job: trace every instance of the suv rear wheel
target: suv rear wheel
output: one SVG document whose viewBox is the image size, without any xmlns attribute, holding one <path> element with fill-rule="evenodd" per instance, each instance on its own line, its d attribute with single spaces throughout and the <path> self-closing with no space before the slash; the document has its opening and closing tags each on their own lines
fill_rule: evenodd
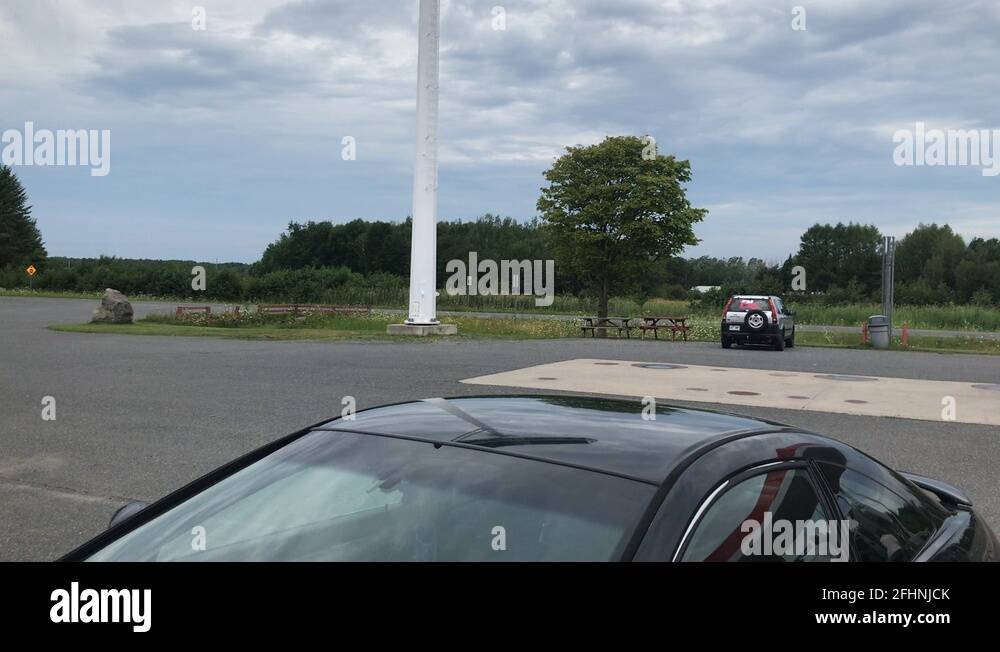
<svg viewBox="0 0 1000 652">
<path fill-rule="evenodd" d="M 752 332 L 758 332 L 764 329 L 768 324 L 767 318 L 764 312 L 760 310 L 750 310 L 744 319 L 744 323 Z"/>
<path fill-rule="evenodd" d="M 721 335 L 721 344 L 722 348 L 727 349 L 731 348 L 732 344 L 732 340 L 724 335 Z"/>
<path fill-rule="evenodd" d="M 785 348 L 786 342 L 784 330 L 782 330 L 777 337 L 774 349 L 777 351 L 783 351 Z"/>
</svg>

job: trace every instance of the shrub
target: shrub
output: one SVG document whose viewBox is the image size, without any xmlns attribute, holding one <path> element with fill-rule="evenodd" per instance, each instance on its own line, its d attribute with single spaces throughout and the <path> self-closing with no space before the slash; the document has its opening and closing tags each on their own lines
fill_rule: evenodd
<svg viewBox="0 0 1000 652">
<path fill-rule="evenodd" d="M 943 284 L 933 287 L 924 279 L 919 280 L 906 284 L 898 284 L 895 293 L 896 304 L 903 304 L 921 306 L 947 304 L 954 300 L 954 294 L 948 287 Z"/>
<path fill-rule="evenodd" d="M 973 293 L 970 302 L 973 306 L 990 307 L 994 307 L 997 302 L 992 293 L 985 288 L 981 288 Z"/>
</svg>

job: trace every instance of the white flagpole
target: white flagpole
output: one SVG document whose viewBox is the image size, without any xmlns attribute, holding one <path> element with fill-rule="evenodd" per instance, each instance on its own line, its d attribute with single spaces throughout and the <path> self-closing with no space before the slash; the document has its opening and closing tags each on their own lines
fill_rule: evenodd
<svg viewBox="0 0 1000 652">
<path fill-rule="evenodd" d="M 440 24 L 440 0 L 419 0 L 419 31 L 416 152 L 412 208 L 412 233 L 408 325 L 434 325 L 439 323 L 436 314 L 436 242 L 438 163 L 438 119 Z"/>
</svg>

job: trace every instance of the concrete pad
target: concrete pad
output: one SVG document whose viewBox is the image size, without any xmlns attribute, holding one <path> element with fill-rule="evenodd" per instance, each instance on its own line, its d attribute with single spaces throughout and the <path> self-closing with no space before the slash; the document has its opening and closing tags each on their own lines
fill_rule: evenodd
<svg viewBox="0 0 1000 652">
<path fill-rule="evenodd" d="M 1000 426 L 1000 385 L 866 376 L 833 375 L 820 373 L 648 363 L 616 360 L 576 359 L 467 379 L 460 382 L 472 384 L 671 399 L 689 401 L 871 416 L 995 425 Z"/>
<path fill-rule="evenodd" d="M 422 337 L 435 335 L 442 336 L 457 335 L 458 330 L 457 325 L 453 324 L 421 325 L 399 324 L 392 324 L 387 326 L 387 334 L 392 335 L 417 336 Z"/>
</svg>

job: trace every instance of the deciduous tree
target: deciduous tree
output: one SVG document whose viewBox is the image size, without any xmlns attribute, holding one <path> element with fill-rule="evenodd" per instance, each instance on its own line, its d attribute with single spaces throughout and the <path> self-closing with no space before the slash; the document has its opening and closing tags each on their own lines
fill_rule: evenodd
<svg viewBox="0 0 1000 652">
<path fill-rule="evenodd" d="M 615 292 L 628 291 L 635 287 L 637 278 L 649 273 L 655 262 L 680 253 L 686 246 L 698 244 L 692 227 L 707 214 L 706 210 L 693 207 L 688 200 L 684 185 L 691 180 L 690 162 L 655 153 L 649 156 L 649 143 L 635 136 L 608 137 L 597 145 L 569 147 L 544 175 L 549 185 L 543 188 L 537 205 L 557 250 L 557 265 L 570 268 L 585 288 L 597 296 L 599 316 L 608 316 L 608 300 Z"/>
</svg>

